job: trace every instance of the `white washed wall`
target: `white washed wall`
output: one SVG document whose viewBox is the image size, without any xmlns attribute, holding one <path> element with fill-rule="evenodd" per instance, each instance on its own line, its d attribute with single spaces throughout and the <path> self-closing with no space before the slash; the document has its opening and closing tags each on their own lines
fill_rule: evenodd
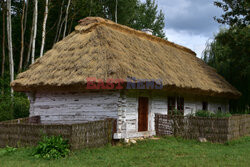
<svg viewBox="0 0 250 167">
<path fill-rule="evenodd" d="M 89 92 L 87 93 L 44 93 L 28 94 L 30 101 L 30 116 L 40 115 L 42 123 L 75 123 L 91 121 L 103 119 L 108 117 L 117 118 L 117 133 L 115 134 L 115 138 L 126 138 L 144 136 L 150 136 L 155 134 L 155 130 L 154 119 L 155 113 L 167 114 L 168 107 L 167 102 L 167 94 L 160 94 L 162 95 L 143 93 L 132 94 L 126 93 L 120 94 L 120 92 Z M 228 111 L 229 109 L 227 100 L 217 100 L 214 98 L 205 100 L 198 98 L 184 97 L 184 107 L 185 115 L 196 111 L 202 109 L 202 101 L 208 101 L 208 110 L 214 111 L 218 110 L 218 107 L 221 107 L 222 111 Z M 138 97 L 149 97 L 148 126 L 148 132 L 138 132 Z"/>
<path fill-rule="evenodd" d="M 138 99 L 139 95 L 123 95 L 122 98 L 123 103 L 122 107 L 119 111 L 118 113 L 119 117 L 118 122 L 118 130 L 116 136 L 115 134 L 115 138 L 127 138 L 145 136 L 150 136 L 155 134 L 155 128 L 154 121 L 155 113 L 158 113 L 167 114 L 167 97 L 158 97 L 160 96 L 153 97 L 149 97 L 149 101 L 148 122 L 148 132 L 138 132 Z"/>
<path fill-rule="evenodd" d="M 30 116 L 40 115 L 42 123 L 74 123 L 91 121 L 103 119 L 108 117 L 115 118 L 119 117 L 117 111 L 118 109 L 118 104 L 119 92 L 92 92 L 90 93 L 36 93 L 33 99 L 30 95 L 31 103 L 30 112 Z"/>
<path fill-rule="evenodd" d="M 122 96 L 120 101 L 121 101 L 118 113 L 119 116 L 118 121 L 118 131 L 116 135 L 115 134 L 115 138 L 126 138 L 155 135 L 155 123 L 154 116 L 155 118 L 155 113 L 167 114 L 168 106 L 167 101 L 167 95 L 160 95 L 162 96 L 156 95 L 145 95 L 145 92 L 144 95 L 132 95 L 128 94 Z M 202 109 L 202 101 L 208 101 L 208 110 L 214 111 L 218 111 L 218 107 L 221 107 L 222 111 L 228 111 L 228 101 L 226 100 L 216 100 L 215 98 L 211 99 L 205 99 L 198 98 L 184 97 L 184 115 L 190 114 Z M 141 97 L 140 96 L 149 98 L 148 125 L 148 132 L 138 132 L 138 97 Z"/>
<path fill-rule="evenodd" d="M 224 99 L 218 99 L 214 98 L 202 99 L 186 97 L 185 99 L 184 97 L 184 114 L 186 115 L 191 113 L 195 113 L 198 110 L 202 110 L 202 101 L 207 101 L 208 103 L 208 110 L 211 111 L 218 111 L 218 108 L 221 107 L 221 110 L 224 112 L 229 112 L 229 105 L 228 100 Z"/>
</svg>

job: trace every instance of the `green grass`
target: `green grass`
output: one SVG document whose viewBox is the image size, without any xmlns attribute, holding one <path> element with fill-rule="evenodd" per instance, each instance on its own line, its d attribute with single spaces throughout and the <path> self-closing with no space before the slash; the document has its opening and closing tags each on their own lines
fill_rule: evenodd
<svg viewBox="0 0 250 167">
<path fill-rule="evenodd" d="M 246 137 L 224 144 L 200 143 L 196 141 L 180 139 L 178 138 L 168 137 L 157 140 L 145 140 L 129 146 L 122 145 L 118 146 L 108 146 L 100 148 L 89 149 L 73 152 L 69 157 L 56 160 L 48 160 L 38 159 L 31 156 L 33 149 L 31 148 L 18 148 L 15 152 L 4 153 L 4 149 L 0 149 L 0 167 L 55 167 L 75 167 L 84 166 L 88 167 L 97 166 L 117 166 L 121 167 L 136 166 L 150 167 L 154 166 L 158 167 L 165 166 L 235 166 L 250 166 L 250 137 Z"/>
</svg>

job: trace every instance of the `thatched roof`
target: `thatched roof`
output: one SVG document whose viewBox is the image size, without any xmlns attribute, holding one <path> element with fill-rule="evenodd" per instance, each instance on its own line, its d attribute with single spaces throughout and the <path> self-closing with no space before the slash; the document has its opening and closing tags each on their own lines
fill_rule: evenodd
<svg viewBox="0 0 250 167">
<path fill-rule="evenodd" d="M 16 80 L 10 84 L 17 91 L 34 91 L 47 88 L 77 89 L 82 88 L 86 83 L 86 77 L 94 77 L 103 79 L 112 78 L 120 78 L 125 80 L 129 76 L 135 77 L 139 79 L 162 79 L 165 88 L 169 88 L 178 90 L 182 90 L 194 92 L 195 91 L 201 94 L 214 95 L 226 95 L 231 97 L 240 96 L 239 92 L 227 82 L 224 78 L 217 74 L 215 70 L 204 63 L 203 61 L 196 57 L 195 53 L 191 50 L 160 38 L 130 28 L 122 25 L 117 24 L 111 21 L 95 17 L 89 17 L 80 21 L 79 25 L 75 26 L 75 31 L 59 42 L 54 45 L 52 49 L 45 53 L 43 57 L 38 59 L 32 64 L 28 70 L 18 75 Z"/>
</svg>

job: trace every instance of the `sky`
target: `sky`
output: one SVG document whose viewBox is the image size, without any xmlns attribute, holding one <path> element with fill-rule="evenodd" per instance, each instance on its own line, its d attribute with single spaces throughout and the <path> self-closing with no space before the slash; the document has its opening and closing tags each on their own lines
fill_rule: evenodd
<svg viewBox="0 0 250 167">
<path fill-rule="evenodd" d="M 221 9 L 213 5 L 214 0 L 156 0 L 157 5 L 158 3 L 158 8 L 162 10 L 165 15 L 165 30 L 166 36 L 169 41 L 176 43 L 189 48 L 196 52 L 198 58 L 202 56 L 202 51 L 205 49 L 206 43 L 209 40 L 213 39 L 214 34 L 218 33 L 221 25 L 216 22 L 213 18 L 215 16 L 220 16 L 223 12 Z"/>
</svg>

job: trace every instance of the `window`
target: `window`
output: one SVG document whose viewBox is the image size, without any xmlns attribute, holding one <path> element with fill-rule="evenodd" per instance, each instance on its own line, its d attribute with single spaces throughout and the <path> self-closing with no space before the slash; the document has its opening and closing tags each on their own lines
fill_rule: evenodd
<svg viewBox="0 0 250 167">
<path fill-rule="evenodd" d="M 202 102 L 202 110 L 206 110 L 207 112 L 208 108 L 208 102 Z"/>
<path fill-rule="evenodd" d="M 221 107 L 218 107 L 218 111 L 221 111 Z"/>
<path fill-rule="evenodd" d="M 177 110 L 179 114 L 180 112 L 180 115 L 184 115 L 184 98 L 182 97 L 177 97 Z"/>
<path fill-rule="evenodd" d="M 175 110 L 175 97 L 168 97 L 168 114 L 171 115 L 172 115 L 174 110 Z"/>
</svg>

